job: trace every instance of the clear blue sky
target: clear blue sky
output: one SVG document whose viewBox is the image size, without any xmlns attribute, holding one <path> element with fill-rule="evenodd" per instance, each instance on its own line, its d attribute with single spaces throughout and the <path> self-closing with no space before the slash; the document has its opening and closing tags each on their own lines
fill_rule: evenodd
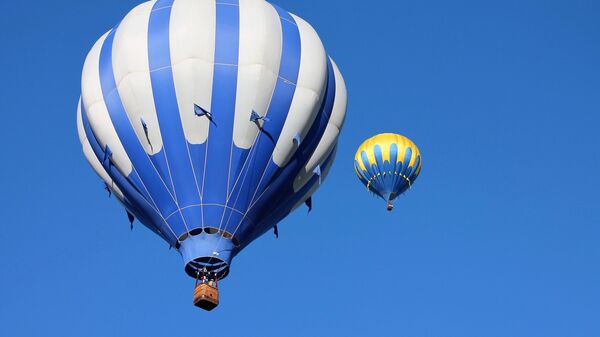
<svg viewBox="0 0 600 337">
<path fill-rule="evenodd" d="M 139 223 L 131 233 L 126 215 L 115 200 L 109 199 L 82 155 L 76 132 L 75 117 L 83 59 L 95 40 L 139 2 L 129 1 L 13 1 L 3 4 L 0 14 L 1 113 L 2 175 L 0 250 L 0 336 L 157 336 L 178 335 L 217 336 L 358 336 L 557 337 L 600 336 L 600 217 L 598 191 L 600 187 L 600 1 L 380 1 L 374 2 L 281 0 L 276 3 L 313 24 L 344 75 L 349 90 L 349 108 L 337 158 L 328 180 L 314 197 L 314 210 L 309 216 L 302 208 L 281 223 L 279 241 L 266 234 L 235 259 L 230 276 L 221 283 L 221 306 L 209 314 L 191 306 L 193 280 L 184 275 L 179 255 Z M 385 130 L 406 134 L 419 145 L 424 157 L 423 170 L 413 189 L 398 201 L 394 213 L 384 211 L 384 202 L 369 195 L 353 173 L 353 154 L 363 139 Z"/>
</svg>

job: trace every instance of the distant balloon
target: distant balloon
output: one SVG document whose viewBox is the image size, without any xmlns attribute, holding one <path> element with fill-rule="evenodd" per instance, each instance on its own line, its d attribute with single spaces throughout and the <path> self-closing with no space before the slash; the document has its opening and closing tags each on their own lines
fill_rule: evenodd
<svg viewBox="0 0 600 337">
<path fill-rule="evenodd" d="M 393 200 L 411 187 L 420 172 L 422 162 L 420 152 L 417 146 L 409 139 L 399 134 L 387 133 L 383 133 L 368 139 L 361 144 L 356 153 L 355 158 L 355 170 L 361 182 L 372 192 L 387 201 L 387 209 L 391 211 L 393 208 Z"/>
<path fill-rule="evenodd" d="M 335 156 L 337 141 L 346 111 L 346 87 L 337 66 L 327 55 L 320 39 L 312 27 L 302 19 L 262 0 L 161 0 L 146 2 L 136 7 L 115 27 L 101 37 L 89 52 L 83 69 L 81 98 L 78 111 L 78 130 L 86 159 L 129 213 L 161 237 L 183 256 L 186 272 L 193 277 L 208 273 L 215 281 L 227 275 L 233 257 L 258 237 L 270 230 L 292 210 L 305 203 L 327 175 Z"/>
</svg>

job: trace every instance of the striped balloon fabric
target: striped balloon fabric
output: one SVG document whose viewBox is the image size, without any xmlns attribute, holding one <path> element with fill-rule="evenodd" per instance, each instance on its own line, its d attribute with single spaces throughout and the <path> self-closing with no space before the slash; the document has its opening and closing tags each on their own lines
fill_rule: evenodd
<svg viewBox="0 0 600 337">
<path fill-rule="evenodd" d="M 418 147 L 409 139 L 401 135 L 390 133 L 383 133 L 368 139 L 361 144 L 358 149 L 355 156 L 355 172 L 362 183 L 366 186 L 368 190 L 374 193 L 388 202 L 388 210 L 392 210 L 393 207 L 392 202 L 395 198 L 409 189 L 419 174 L 421 169 L 421 156 Z"/>
<path fill-rule="evenodd" d="M 102 36 L 91 49 L 84 64 L 77 124 L 84 153 L 91 166 L 130 213 L 179 251 L 183 256 L 187 274 L 192 276 L 205 267 L 223 277 L 227 274 L 232 257 L 256 238 L 272 228 L 291 211 L 309 199 L 328 173 L 335 156 L 337 141 L 346 111 L 346 87 L 337 66 L 327 55 L 318 35 L 308 23 L 278 7 L 262 0 L 160 0 L 143 3 L 135 8 L 115 27 Z"/>
</svg>

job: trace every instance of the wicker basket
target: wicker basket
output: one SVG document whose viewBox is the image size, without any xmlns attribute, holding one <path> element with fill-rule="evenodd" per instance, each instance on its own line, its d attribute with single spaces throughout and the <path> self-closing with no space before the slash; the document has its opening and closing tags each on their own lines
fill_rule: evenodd
<svg viewBox="0 0 600 337">
<path fill-rule="evenodd" d="M 205 310 L 209 311 L 215 308 L 219 303 L 219 296 L 217 288 L 205 283 L 203 283 L 196 286 L 194 292 L 194 305 Z"/>
</svg>

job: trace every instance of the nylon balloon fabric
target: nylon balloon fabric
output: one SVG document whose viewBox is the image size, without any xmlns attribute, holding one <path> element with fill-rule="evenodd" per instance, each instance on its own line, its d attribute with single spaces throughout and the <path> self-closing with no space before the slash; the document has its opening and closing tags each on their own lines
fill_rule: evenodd
<svg viewBox="0 0 600 337">
<path fill-rule="evenodd" d="M 346 113 L 346 87 L 337 66 L 327 54 L 316 31 L 304 20 L 263 0 L 160 0 L 142 3 L 127 14 L 119 24 L 101 37 L 90 50 L 83 67 L 81 96 L 77 116 L 78 131 L 84 154 L 94 170 L 128 211 L 182 254 L 187 274 L 192 276 L 205 267 L 223 277 L 227 275 L 232 258 L 255 239 L 273 227 L 295 208 L 304 203 L 324 180 L 333 162 L 338 138 Z"/>
</svg>

